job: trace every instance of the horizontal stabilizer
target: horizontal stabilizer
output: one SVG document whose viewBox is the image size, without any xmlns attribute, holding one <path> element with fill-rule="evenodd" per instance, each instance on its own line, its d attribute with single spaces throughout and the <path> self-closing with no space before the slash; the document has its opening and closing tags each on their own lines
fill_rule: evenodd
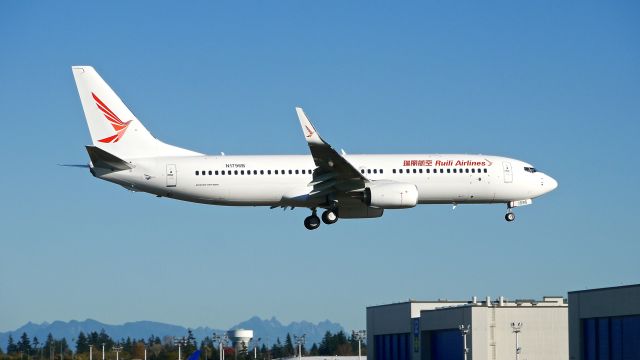
<svg viewBox="0 0 640 360">
<path fill-rule="evenodd" d="M 89 168 L 91 167 L 87 164 L 58 164 L 58 166 L 68 167 L 83 168 Z"/>
<path fill-rule="evenodd" d="M 93 146 L 86 146 L 87 151 L 91 160 L 93 167 L 102 168 L 107 169 L 113 171 L 119 171 L 131 169 L 132 167 L 129 163 L 110 153 L 97 147 Z"/>
</svg>

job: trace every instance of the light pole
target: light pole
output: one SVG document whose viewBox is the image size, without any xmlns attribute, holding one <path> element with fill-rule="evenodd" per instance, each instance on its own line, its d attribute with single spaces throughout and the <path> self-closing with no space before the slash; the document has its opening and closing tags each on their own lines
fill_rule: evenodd
<svg viewBox="0 0 640 360">
<path fill-rule="evenodd" d="M 219 344 L 219 360 L 224 360 L 224 347 L 228 341 L 228 336 L 225 332 L 223 335 L 219 335 L 215 333 L 213 335 L 213 343 L 218 342 Z"/>
<path fill-rule="evenodd" d="M 92 358 L 92 351 L 93 345 L 91 344 L 89 345 L 90 351 L 90 360 L 94 360 Z"/>
<path fill-rule="evenodd" d="M 105 343 L 102 343 L 102 360 L 105 360 Z"/>
<path fill-rule="evenodd" d="M 469 324 L 465 326 L 463 325 L 459 325 L 459 329 L 463 338 L 463 348 L 464 360 L 467 360 L 467 358 L 469 350 L 467 346 L 467 336 L 470 331 L 470 326 Z"/>
<path fill-rule="evenodd" d="M 516 353 L 516 360 L 519 360 L 519 356 L 521 352 L 522 349 L 519 344 L 519 334 L 523 325 L 522 321 L 517 323 L 513 322 L 511 324 L 512 330 L 516 337 L 516 349 L 515 347 Z"/>
<path fill-rule="evenodd" d="M 361 360 L 361 343 L 365 338 L 366 340 L 366 330 L 359 330 L 357 331 L 353 330 L 352 333 L 352 339 L 357 340 L 358 342 L 358 356 L 359 360 Z"/>
<path fill-rule="evenodd" d="M 183 335 L 183 337 L 178 339 L 174 339 L 174 344 L 178 346 L 178 360 L 181 360 L 181 347 L 186 345 L 187 344 L 187 340 Z"/>
<path fill-rule="evenodd" d="M 254 360 L 257 359 L 257 350 L 259 343 L 261 340 L 261 338 L 257 338 L 259 339 L 254 340 Z"/>
<path fill-rule="evenodd" d="M 298 354 L 300 360 L 302 357 L 302 351 L 301 353 L 302 346 L 305 342 L 306 338 L 306 334 L 304 334 L 301 336 L 294 335 L 294 340 L 296 344 L 298 347 Z"/>
<path fill-rule="evenodd" d="M 113 346 L 112 349 L 112 351 L 116 353 L 116 360 L 119 360 L 119 352 L 121 352 L 123 348 L 122 346 Z"/>
</svg>

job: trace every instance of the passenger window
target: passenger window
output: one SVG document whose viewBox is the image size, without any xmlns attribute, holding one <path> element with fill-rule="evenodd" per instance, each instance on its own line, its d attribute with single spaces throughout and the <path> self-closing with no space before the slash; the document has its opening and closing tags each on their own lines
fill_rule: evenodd
<svg viewBox="0 0 640 360">
<path fill-rule="evenodd" d="M 383 169 L 380 169 L 380 174 L 383 174 Z"/>
<path fill-rule="evenodd" d="M 469 169 L 467 167 L 465 170 L 465 173 L 469 173 Z"/>
<path fill-rule="evenodd" d="M 260 175 L 264 175 L 264 170 L 260 170 Z"/>
<path fill-rule="evenodd" d="M 364 174 L 365 172 L 365 170 L 363 169 L 361 169 L 361 173 Z"/>
<path fill-rule="evenodd" d="M 419 170 L 420 175 L 421 174 L 423 173 L 423 169 L 421 167 Z"/>
<path fill-rule="evenodd" d="M 426 173 L 430 173 L 430 169 L 426 169 L 426 171 L 425 169 Z"/>
<path fill-rule="evenodd" d="M 482 172 L 487 173 L 487 169 L 486 168 L 482 170 L 485 170 Z"/>
<path fill-rule="evenodd" d="M 271 175 L 271 170 L 267 170 L 267 174 L 270 175 Z M 277 171 L 277 170 L 276 169 L 276 171 Z"/>
<path fill-rule="evenodd" d="M 295 173 L 296 175 L 299 174 L 299 170 L 295 170 Z"/>
<path fill-rule="evenodd" d="M 447 170 L 447 173 L 451 173 L 451 169 L 449 167 Z"/>
<path fill-rule="evenodd" d="M 292 170 L 288 170 L 288 172 L 291 176 L 292 173 Z"/>
<path fill-rule="evenodd" d="M 199 175 L 199 171 L 195 171 L 195 175 Z"/>
<path fill-rule="evenodd" d="M 441 168 L 440 171 L 440 173 L 444 173 L 444 169 Z"/>
<path fill-rule="evenodd" d="M 481 169 L 477 169 L 477 172 L 480 173 L 481 173 Z"/>
<path fill-rule="evenodd" d="M 413 171 L 414 174 L 417 173 L 417 169 L 414 168 Z"/>
<path fill-rule="evenodd" d="M 276 171 L 275 169 L 275 174 L 278 175 L 279 174 L 277 169 Z"/>
<path fill-rule="evenodd" d="M 217 169 L 215 172 L 215 175 L 219 175 L 219 171 Z"/>
<path fill-rule="evenodd" d="M 284 175 L 285 175 L 285 170 L 281 170 L 281 174 Z"/>
<path fill-rule="evenodd" d="M 302 174 L 306 174 L 306 170 L 304 169 L 301 170 Z"/>
<path fill-rule="evenodd" d="M 377 169 L 375 169 L 373 170 L 374 174 L 377 174 Z"/>
<path fill-rule="evenodd" d="M 225 171 L 223 169 L 221 172 L 222 175 L 225 175 Z"/>
<path fill-rule="evenodd" d="M 454 168 L 453 171 L 453 173 L 457 173 L 457 169 Z"/>
<path fill-rule="evenodd" d="M 403 173 L 403 169 L 399 169 L 399 173 L 402 174 Z"/>
<path fill-rule="evenodd" d="M 212 175 L 212 171 L 210 169 L 208 172 L 209 175 Z"/>
<path fill-rule="evenodd" d="M 396 169 L 392 169 L 392 173 L 395 174 L 396 173 Z"/>
<path fill-rule="evenodd" d="M 241 175 L 244 175 L 244 170 L 241 170 Z"/>
<path fill-rule="evenodd" d="M 473 173 L 475 173 L 475 169 L 472 168 L 471 171 Z"/>
</svg>

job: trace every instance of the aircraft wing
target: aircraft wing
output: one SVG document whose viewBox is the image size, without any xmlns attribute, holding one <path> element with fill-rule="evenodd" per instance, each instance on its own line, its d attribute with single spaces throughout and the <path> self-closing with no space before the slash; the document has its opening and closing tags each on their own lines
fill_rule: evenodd
<svg viewBox="0 0 640 360">
<path fill-rule="evenodd" d="M 315 190 L 309 195 L 314 196 L 324 195 L 336 191 L 350 191 L 363 188 L 365 183 L 370 181 L 346 159 L 321 138 L 316 129 L 311 123 L 301 107 L 296 107 L 296 111 L 306 140 L 310 149 L 312 156 L 317 167 L 313 174 L 313 180 L 311 184 Z"/>
</svg>

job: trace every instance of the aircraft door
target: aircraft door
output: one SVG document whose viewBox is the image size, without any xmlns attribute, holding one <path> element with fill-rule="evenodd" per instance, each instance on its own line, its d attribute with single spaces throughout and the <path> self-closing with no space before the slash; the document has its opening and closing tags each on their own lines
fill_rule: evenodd
<svg viewBox="0 0 640 360">
<path fill-rule="evenodd" d="M 174 164 L 167 164 L 166 167 L 166 186 L 169 187 L 176 187 L 177 185 L 177 172 L 176 165 Z"/>
<path fill-rule="evenodd" d="M 503 170 L 504 182 L 507 183 L 512 183 L 513 179 L 513 175 L 511 163 L 509 162 L 503 162 Z"/>
</svg>

